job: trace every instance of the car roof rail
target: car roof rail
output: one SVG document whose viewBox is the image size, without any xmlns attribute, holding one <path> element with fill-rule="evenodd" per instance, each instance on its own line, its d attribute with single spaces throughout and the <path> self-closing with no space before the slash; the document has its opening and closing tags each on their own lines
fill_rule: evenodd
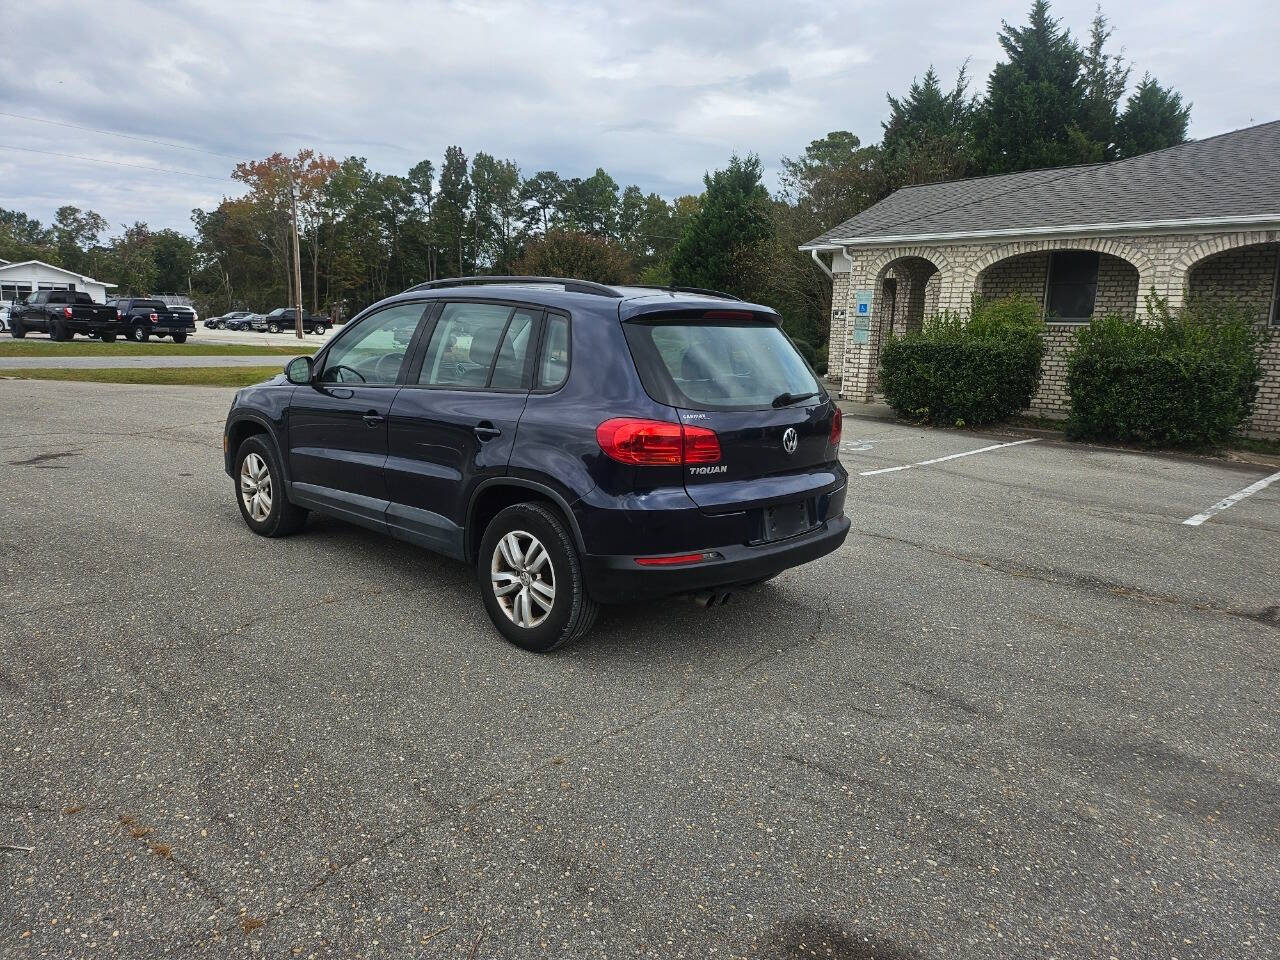
<svg viewBox="0 0 1280 960">
<path fill-rule="evenodd" d="M 421 283 L 409 288 L 408 292 L 468 286 L 505 285 L 519 284 L 536 285 L 562 285 L 566 292 L 579 293 L 622 299 L 623 294 L 613 287 L 593 282 L 566 278 L 535 276 L 470 276 L 443 279 Z"/>
<path fill-rule="evenodd" d="M 625 284 L 628 286 L 643 289 L 651 289 L 660 291 L 686 293 L 716 297 L 741 302 L 742 298 L 726 292 L 708 288 L 672 285 L 642 284 Z"/>
</svg>

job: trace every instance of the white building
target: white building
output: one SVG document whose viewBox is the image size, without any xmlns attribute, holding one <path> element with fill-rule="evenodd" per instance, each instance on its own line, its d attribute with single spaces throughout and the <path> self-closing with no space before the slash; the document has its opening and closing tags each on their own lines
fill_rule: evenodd
<svg viewBox="0 0 1280 960">
<path fill-rule="evenodd" d="M 66 269 L 35 260 L 13 263 L 0 260 L 0 301 L 11 303 L 21 300 L 30 293 L 38 290 L 55 289 L 88 292 L 96 303 L 105 303 L 108 289 L 115 288 L 115 284 L 99 281 Z"/>
</svg>

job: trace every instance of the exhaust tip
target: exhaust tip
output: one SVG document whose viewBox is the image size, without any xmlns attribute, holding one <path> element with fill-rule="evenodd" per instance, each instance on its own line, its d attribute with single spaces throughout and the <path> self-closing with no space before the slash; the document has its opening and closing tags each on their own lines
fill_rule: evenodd
<svg viewBox="0 0 1280 960">
<path fill-rule="evenodd" d="M 733 595 L 732 591 L 711 591 L 707 590 L 694 593 L 688 595 L 689 599 L 700 606 L 708 609 L 715 606 L 721 606 L 727 604 Z"/>
</svg>

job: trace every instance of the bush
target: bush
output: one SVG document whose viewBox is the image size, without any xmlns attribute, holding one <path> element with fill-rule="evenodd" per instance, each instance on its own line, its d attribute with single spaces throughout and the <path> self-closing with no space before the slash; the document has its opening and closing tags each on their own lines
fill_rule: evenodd
<svg viewBox="0 0 1280 960">
<path fill-rule="evenodd" d="M 881 382 L 888 404 L 903 418 L 944 425 L 979 425 L 1003 420 L 1028 405 L 1038 386 L 1043 351 L 1040 305 L 1028 297 L 1013 297 L 1001 300 L 976 301 L 969 316 L 947 311 L 929 319 L 921 331 L 888 339 L 881 356 Z"/>
<path fill-rule="evenodd" d="M 1193 301 L 1174 315 L 1163 300 L 1149 296 L 1143 321 L 1107 316 L 1078 331 L 1068 360 L 1067 387 L 1072 403 L 1066 430 L 1071 438 L 1110 440 L 1166 447 L 1201 448 L 1218 446 L 1228 440 L 1251 411 L 1262 373 L 1259 352 L 1262 336 L 1239 305 Z"/>
</svg>

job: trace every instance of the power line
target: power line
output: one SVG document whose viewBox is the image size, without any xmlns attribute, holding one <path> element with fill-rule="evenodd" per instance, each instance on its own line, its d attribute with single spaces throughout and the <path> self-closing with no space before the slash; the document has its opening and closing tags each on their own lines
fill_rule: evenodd
<svg viewBox="0 0 1280 960">
<path fill-rule="evenodd" d="M 60 121 L 0 111 L 0 117 L 5 117 L 41 123 L 79 130 L 178 149 L 207 154 L 213 156 L 240 161 L 242 158 L 232 155 L 197 147 L 141 136 L 133 135 Z"/>
<path fill-rule="evenodd" d="M 194 172 L 167 168 L 154 167 L 118 161 L 107 160 L 100 158 L 68 154 L 6 144 L 0 144 L 0 150 L 14 150 L 43 155 L 130 168 L 152 172 L 188 176 L 224 183 L 230 178 L 213 176 Z"/>
</svg>

